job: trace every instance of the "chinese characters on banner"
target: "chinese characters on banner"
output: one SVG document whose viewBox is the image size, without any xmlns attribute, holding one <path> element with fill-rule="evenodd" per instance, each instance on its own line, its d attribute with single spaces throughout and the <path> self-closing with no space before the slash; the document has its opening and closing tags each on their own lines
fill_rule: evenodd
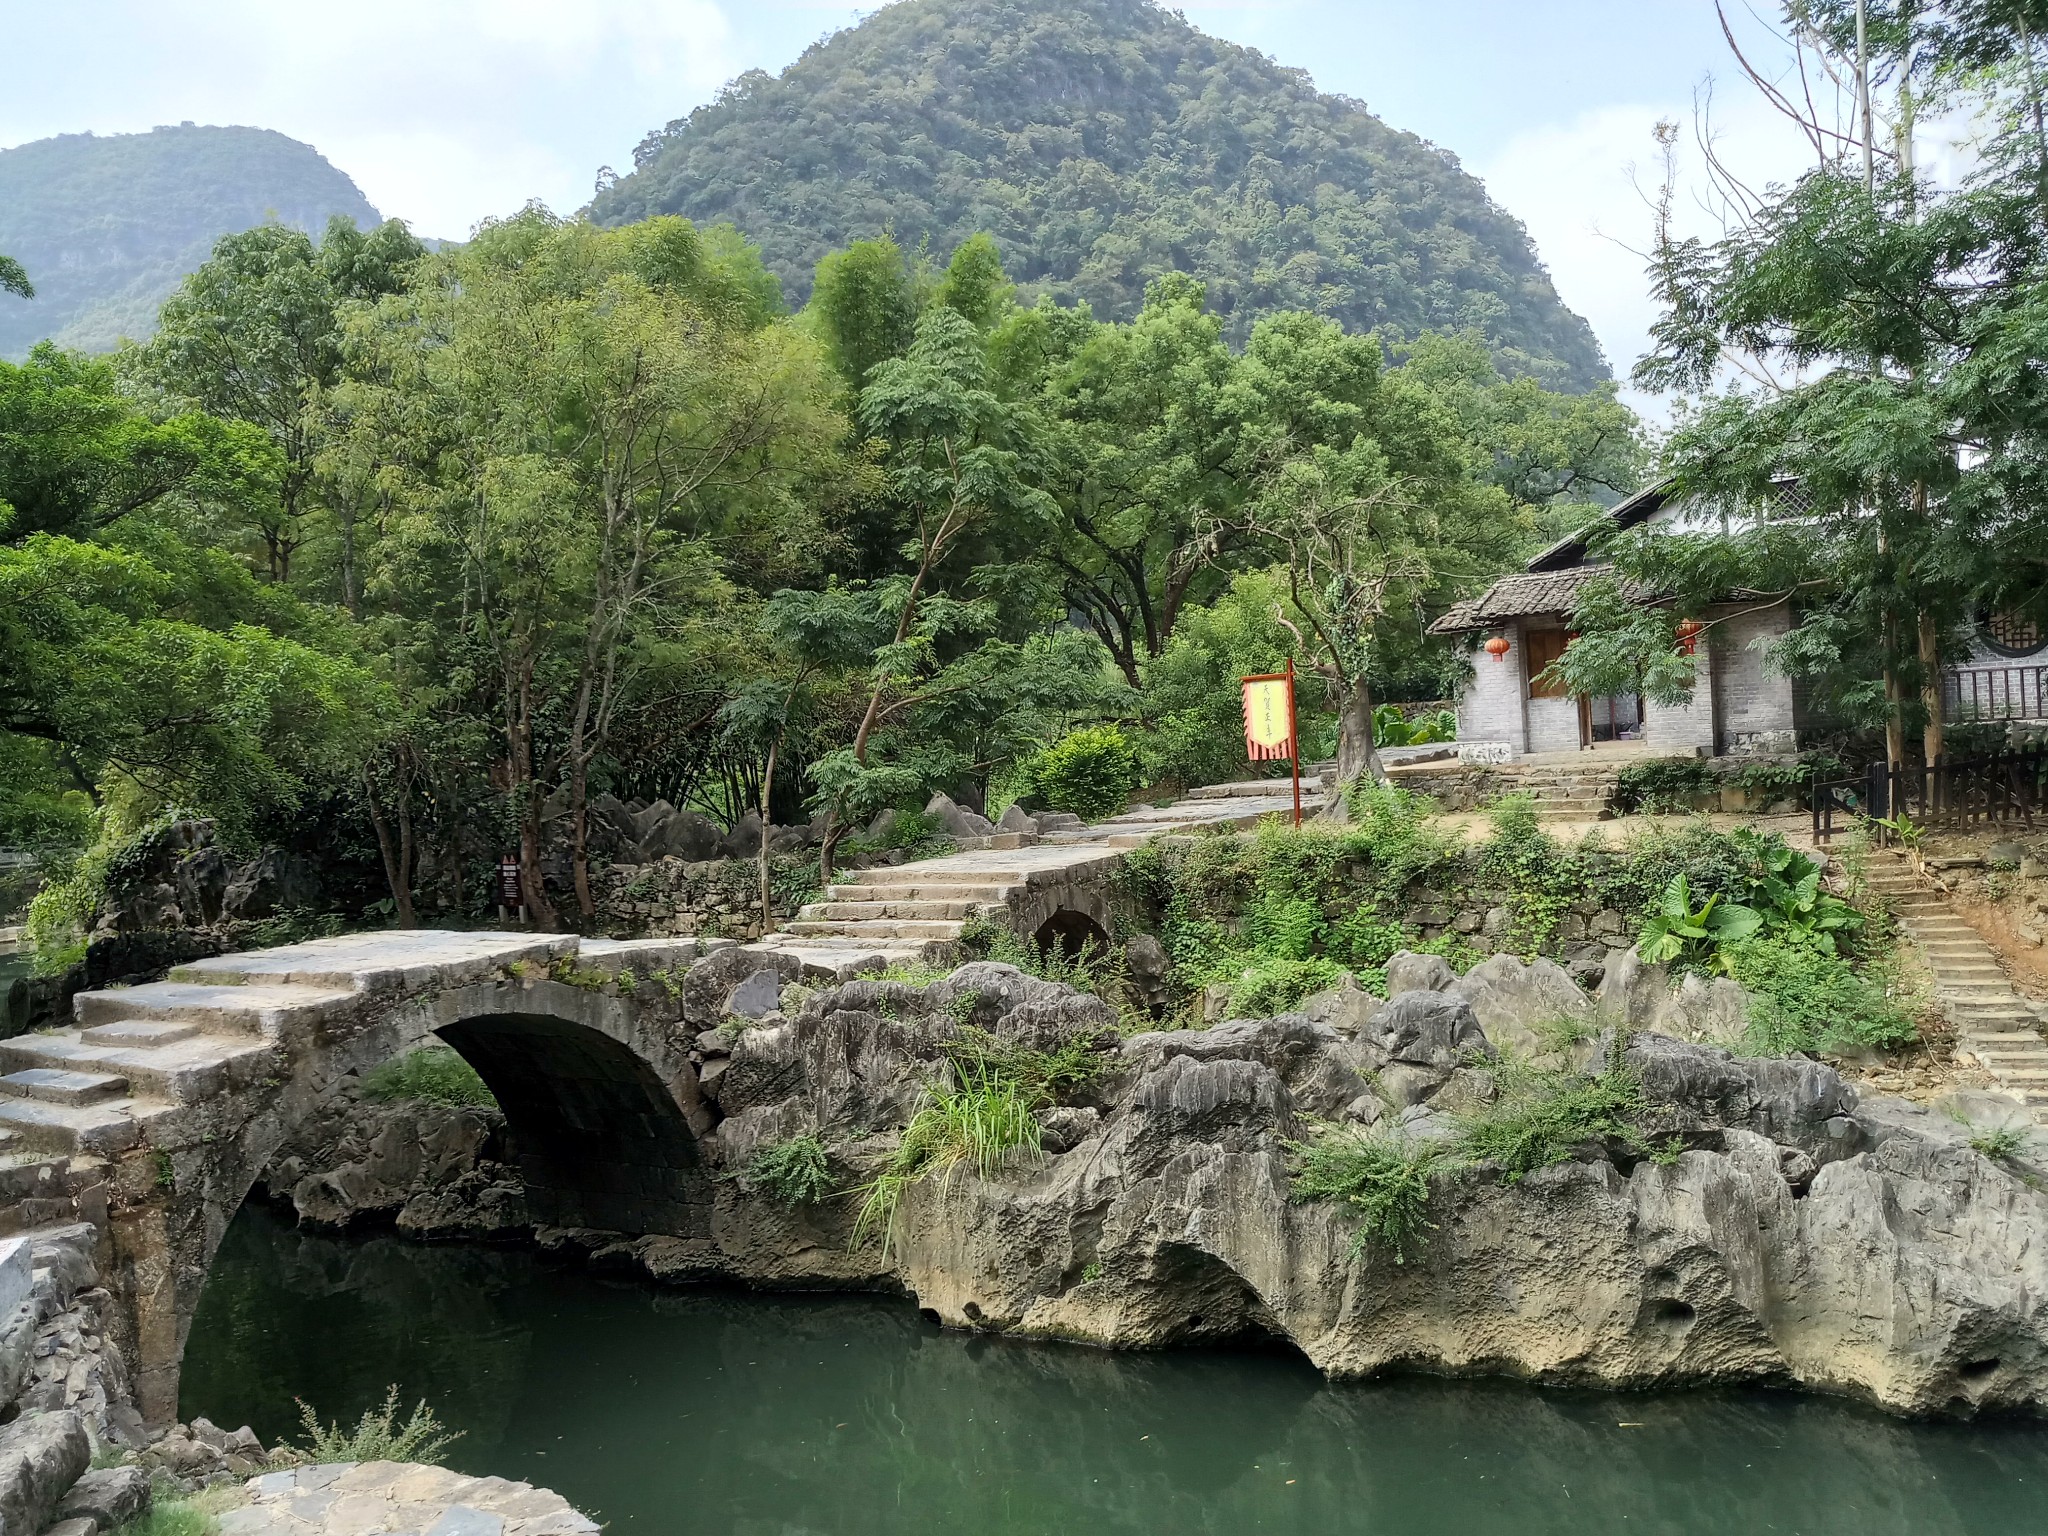
<svg viewBox="0 0 2048 1536">
<path fill-rule="evenodd" d="M 1245 678 L 1243 684 L 1244 725 L 1249 758 L 1254 761 L 1274 760 L 1291 757 L 1293 751 L 1292 738 L 1291 678 L 1283 676 Z"/>
<path fill-rule="evenodd" d="M 1243 679 L 1244 722 L 1248 753 L 1253 762 L 1285 758 L 1292 759 L 1294 825 L 1301 825 L 1300 769 L 1294 691 L 1294 671 L 1291 657 L 1285 674 L 1256 676 Z"/>
</svg>

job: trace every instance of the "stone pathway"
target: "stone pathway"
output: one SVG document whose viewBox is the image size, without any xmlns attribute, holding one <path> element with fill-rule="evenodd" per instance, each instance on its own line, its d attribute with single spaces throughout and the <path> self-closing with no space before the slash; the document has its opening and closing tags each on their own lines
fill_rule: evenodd
<svg viewBox="0 0 2048 1536">
<path fill-rule="evenodd" d="M 1955 912 L 1939 890 L 1916 873 L 1903 858 L 1881 853 L 1873 855 L 1868 888 L 1891 903 L 1907 936 L 1921 952 L 1934 976 L 1937 999 L 1957 1033 L 1957 1050 L 1984 1068 L 1999 1089 L 2024 1101 L 2036 1125 L 2048 1126 L 2048 1042 L 2043 1037 L 2037 1006 L 2013 990 L 1993 948 Z"/>
<path fill-rule="evenodd" d="M 848 872 L 776 933 L 748 947 L 793 955 L 808 967 L 838 973 L 877 956 L 889 963 L 922 960 L 933 946 L 957 940 L 966 922 L 977 917 L 998 917 L 1030 887 L 1108 869 L 1128 850 L 1163 834 L 1253 825 L 1268 815 L 1292 815 L 1294 797 L 1288 781 L 1263 780 L 1205 787 L 1166 807 L 1144 807 L 1092 825 L 1069 824 L 1047 834 L 1007 833 L 986 840 L 990 845 L 934 859 Z M 1312 815 L 1322 806 L 1322 785 L 1303 781 L 1303 815 Z"/>
<path fill-rule="evenodd" d="M 260 1475 L 248 1481 L 249 1503 L 219 1517 L 219 1536 L 566 1536 L 602 1529 L 551 1491 L 496 1477 L 472 1477 L 437 1467 L 382 1461 L 312 1466 Z"/>
</svg>

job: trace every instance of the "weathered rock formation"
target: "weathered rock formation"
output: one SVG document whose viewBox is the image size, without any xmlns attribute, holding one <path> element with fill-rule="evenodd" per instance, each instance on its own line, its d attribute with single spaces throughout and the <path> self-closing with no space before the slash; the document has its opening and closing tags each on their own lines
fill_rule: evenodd
<svg viewBox="0 0 2048 1536">
<path fill-rule="evenodd" d="M 496 1109 L 450 1105 L 411 1099 L 377 1103 L 366 1096 L 360 1076 L 351 1072 L 317 1111 L 298 1125 L 262 1175 L 266 1196 L 293 1207 L 302 1223 L 336 1229 L 367 1223 L 393 1223 L 402 1234 L 423 1239 L 499 1240 L 529 1236 L 533 1224 L 518 1171 L 506 1162 L 503 1113 Z"/>
<path fill-rule="evenodd" d="M 927 987 L 861 980 L 785 1000 L 784 1009 L 707 1036 L 704 1098 L 722 1118 L 704 1142 L 715 1163 L 736 1174 L 761 1147 L 802 1133 L 821 1137 L 849 1184 L 879 1166 L 963 1027 L 1043 1050 L 1081 1038 L 1105 1053 L 1108 1070 L 1072 1103 L 1044 1114 L 1044 1152 L 983 1179 L 963 1170 L 909 1187 L 890 1248 L 848 1246 L 852 1200 L 789 1210 L 727 1179 L 707 1239 L 554 1231 L 547 1240 L 676 1280 L 723 1277 L 778 1284 L 901 1284 L 930 1313 L 956 1326 L 1142 1347 L 1258 1336 L 1287 1338 L 1334 1378 L 1410 1367 L 1616 1388 L 1759 1381 L 1858 1396 L 1900 1413 L 1968 1412 L 2048 1406 L 2048 1194 L 1971 1148 L 1965 1126 L 1899 1100 L 1863 1100 L 1828 1067 L 1806 1060 L 1741 1061 L 1720 1049 L 1641 1034 L 1625 1053 L 1650 1109 L 1644 1129 L 1659 1158 L 1608 1139 L 1516 1181 L 1485 1162 L 1436 1174 L 1425 1238 L 1404 1260 L 1370 1244 L 1354 1257 L 1351 1216 L 1339 1207 L 1290 1201 L 1289 1151 L 1320 1119 L 1435 1137 L 1492 1095 L 1495 1050 L 1520 1046 L 1539 1010 L 1597 1015 L 1560 970 L 1495 958 L 1476 976 L 1445 980 L 1411 959 L 1389 969 L 1412 986 L 1384 1005 L 1355 992 L 1316 1000 L 1328 1023 L 1300 1014 L 1120 1040 L 1106 1004 L 1000 966 L 972 964 Z"/>
</svg>

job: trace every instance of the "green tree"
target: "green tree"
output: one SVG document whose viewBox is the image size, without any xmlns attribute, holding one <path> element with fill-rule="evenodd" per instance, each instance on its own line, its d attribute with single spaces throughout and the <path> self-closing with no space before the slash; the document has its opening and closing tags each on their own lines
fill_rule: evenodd
<svg viewBox="0 0 2048 1536">
<path fill-rule="evenodd" d="M 18 260 L 0 253 L 0 292 L 10 293 L 23 299 L 34 299 L 35 289 L 26 271 Z"/>
<path fill-rule="evenodd" d="M 339 306 L 346 301 L 367 301 L 398 290 L 406 268 L 424 249 L 394 220 L 365 235 L 347 218 L 335 217 L 318 247 L 303 232 L 274 223 L 222 237 L 209 258 L 163 307 L 157 334 L 140 356 L 142 374 L 169 396 L 221 418 L 246 422 L 263 429 L 276 447 L 281 467 L 275 500 L 256 521 L 267 570 L 272 581 L 289 581 L 294 556 L 308 537 L 308 517 L 320 497 L 320 456 L 331 432 L 330 397 L 343 366 Z M 343 598 L 353 610 L 359 607 L 353 495 L 333 495 L 342 547 Z"/>
<path fill-rule="evenodd" d="M 591 771 L 607 745 L 620 707 L 645 672 L 673 665 L 694 614 L 715 611 L 728 597 L 718 545 L 740 552 L 775 542 L 801 517 L 794 489 L 826 460 L 843 424 L 829 409 L 815 348 L 788 326 L 753 327 L 707 277 L 695 231 L 671 218 L 609 233 L 530 210 L 420 264 L 408 289 L 358 318 L 354 336 L 362 379 L 347 403 L 401 510 L 380 551 L 385 583 L 436 628 L 466 635 L 489 663 L 506 781 L 518 818 L 523 890 L 528 910 L 544 923 L 555 921 L 540 867 L 548 790 L 558 791 L 570 824 L 574 891 L 585 918 L 595 911 L 589 880 L 587 804 Z"/>
<path fill-rule="evenodd" d="M 858 390 L 878 363 L 904 355 L 911 345 L 923 299 L 921 275 L 892 239 L 885 237 L 860 241 L 826 256 L 819 265 L 808 313 L 824 341 L 831 363 L 852 389 Z"/>
</svg>

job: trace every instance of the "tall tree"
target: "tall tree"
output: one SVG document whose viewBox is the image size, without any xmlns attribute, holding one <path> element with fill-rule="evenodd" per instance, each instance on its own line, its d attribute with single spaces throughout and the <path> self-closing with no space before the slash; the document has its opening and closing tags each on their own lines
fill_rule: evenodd
<svg viewBox="0 0 2048 1536">
<path fill-rule="evenodd" d="M 606 745 L 635 672 L 659 658 L 662 639 L 691 609 L 723 600 L 718 543 L 768 542 L 795 512 L 789 488 L 818 469 L 839 431 L 813 347 L 788 327 L 759 327 L 704 292 L 705 263 L 694 229 L 672 218 L 607 233 L 534 210 L 481 231 L 468 247 L 423 262 L 409 289 L 361 320 L 357 336 L 364 382 L 349 402 L 405 513 L 387 544 L 394 578 L 439 591 L 436 621 L 471 633 L 490 658 L 504 748 L 503 779 L 517 808 L 523 892 L 529 911 L 546 924 L 556 920 L 541 871 L 546 795 L 558 790 L 571 829 L 571 876 L 580 912 L 592 916 L 587 809 L 590 771 Z"/>
</svg>

